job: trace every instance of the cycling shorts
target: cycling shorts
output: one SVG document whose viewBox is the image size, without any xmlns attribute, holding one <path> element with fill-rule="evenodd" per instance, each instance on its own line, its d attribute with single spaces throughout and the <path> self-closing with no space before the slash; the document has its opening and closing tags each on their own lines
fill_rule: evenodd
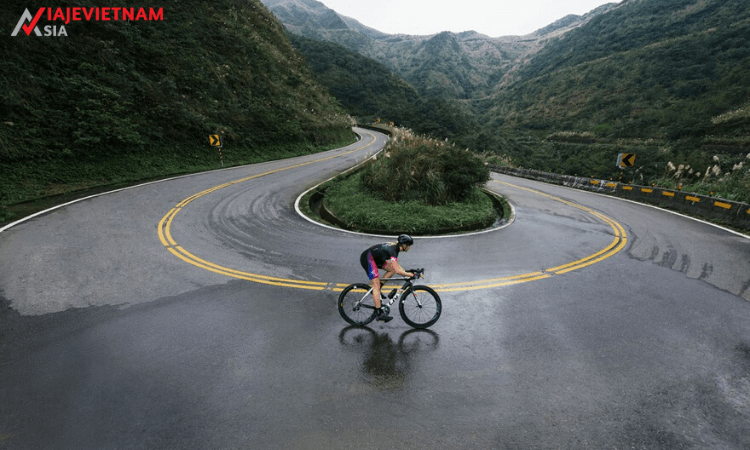
<svg viewBox="0 0 750 450">
<path fill-rule="evenodd" d="M 366 252 L 361 255 L 360 262 L 364 270 L 367 272 L 369 280 L 379 278 L 379 269 L 377 265 L 371 252 Z M 388 261 L 397 261 L 397 258 L 393 257 Z"/>
</svg>

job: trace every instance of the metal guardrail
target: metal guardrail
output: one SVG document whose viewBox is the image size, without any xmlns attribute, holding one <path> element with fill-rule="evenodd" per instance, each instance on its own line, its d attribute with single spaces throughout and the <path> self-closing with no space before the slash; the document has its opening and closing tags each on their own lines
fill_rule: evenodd
<svg viewBox="0 0 750 450">
<path fill-rule="evenodd" d="M 736 202 L 719 198 L 692 193 L 655 187 L 633 185 L 603 180 L 550 173 L 533 170 L 491 166 L 491 170 L 500 173 L 581 189 L 605 193 L 631 199 L 636 201 L 683 212 L 693 216 L 715 220 L 741 229 L 750 231 L 750 205 L 742 202 Z"/>
</svg>

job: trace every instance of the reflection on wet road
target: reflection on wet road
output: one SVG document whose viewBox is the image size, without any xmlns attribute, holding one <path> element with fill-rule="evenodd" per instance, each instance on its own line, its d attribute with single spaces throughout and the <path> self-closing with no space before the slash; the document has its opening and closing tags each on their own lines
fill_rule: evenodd
<svg viewBox="0 0 750 450">
<path fill-rule="evenodd" d="M 436 351 L 439 345 L 439 335 L 430 330 L 409 330 L 401 333 L 396 343 L 389 333 L 379 333 L 368 327 L 349 327 L 342 330 L 339 339 L 343 349 L 350 352 L 354 352 L 362 362 L 362 380 L 367 383 L 380 389 L 389 390 L 403 390 L 407 379 L 410 374 L 410 366 L 419 363 L 419 358 L 425 354 Z"/>
</svg>

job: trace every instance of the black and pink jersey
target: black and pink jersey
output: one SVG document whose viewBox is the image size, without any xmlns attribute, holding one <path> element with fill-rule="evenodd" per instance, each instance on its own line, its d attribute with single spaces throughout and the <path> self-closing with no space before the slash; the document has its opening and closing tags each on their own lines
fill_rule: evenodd
<svg viewBox="0 0 750 450">
<path fill-rule="evenodd" d="M 378 269 L 383 269 L 387 261 L 397 261 L 399 251 L 399 247 L 397 243 L 385 243 L 375 245 L 369 248 L 362 253 L 360 260 L 363 269 L 367 272 L 370 279 L 379 278 Z"/>
</svg>

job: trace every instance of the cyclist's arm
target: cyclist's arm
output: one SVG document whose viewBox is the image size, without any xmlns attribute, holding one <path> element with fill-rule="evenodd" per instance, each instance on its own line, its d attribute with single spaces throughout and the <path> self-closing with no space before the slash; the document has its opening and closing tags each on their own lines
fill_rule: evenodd
<svg viewBox="0 0 750 450">
<path fill-rule="evenodd" d="M 405 271 L 400 265 L 395 258 L 386 263 L 385 268 L 387 272 L 383 278 L 390 278 L 394 273 L 405 277 L 410 278 L 414 276 L 414 274 L 410 272 Z"/>
</svg>

